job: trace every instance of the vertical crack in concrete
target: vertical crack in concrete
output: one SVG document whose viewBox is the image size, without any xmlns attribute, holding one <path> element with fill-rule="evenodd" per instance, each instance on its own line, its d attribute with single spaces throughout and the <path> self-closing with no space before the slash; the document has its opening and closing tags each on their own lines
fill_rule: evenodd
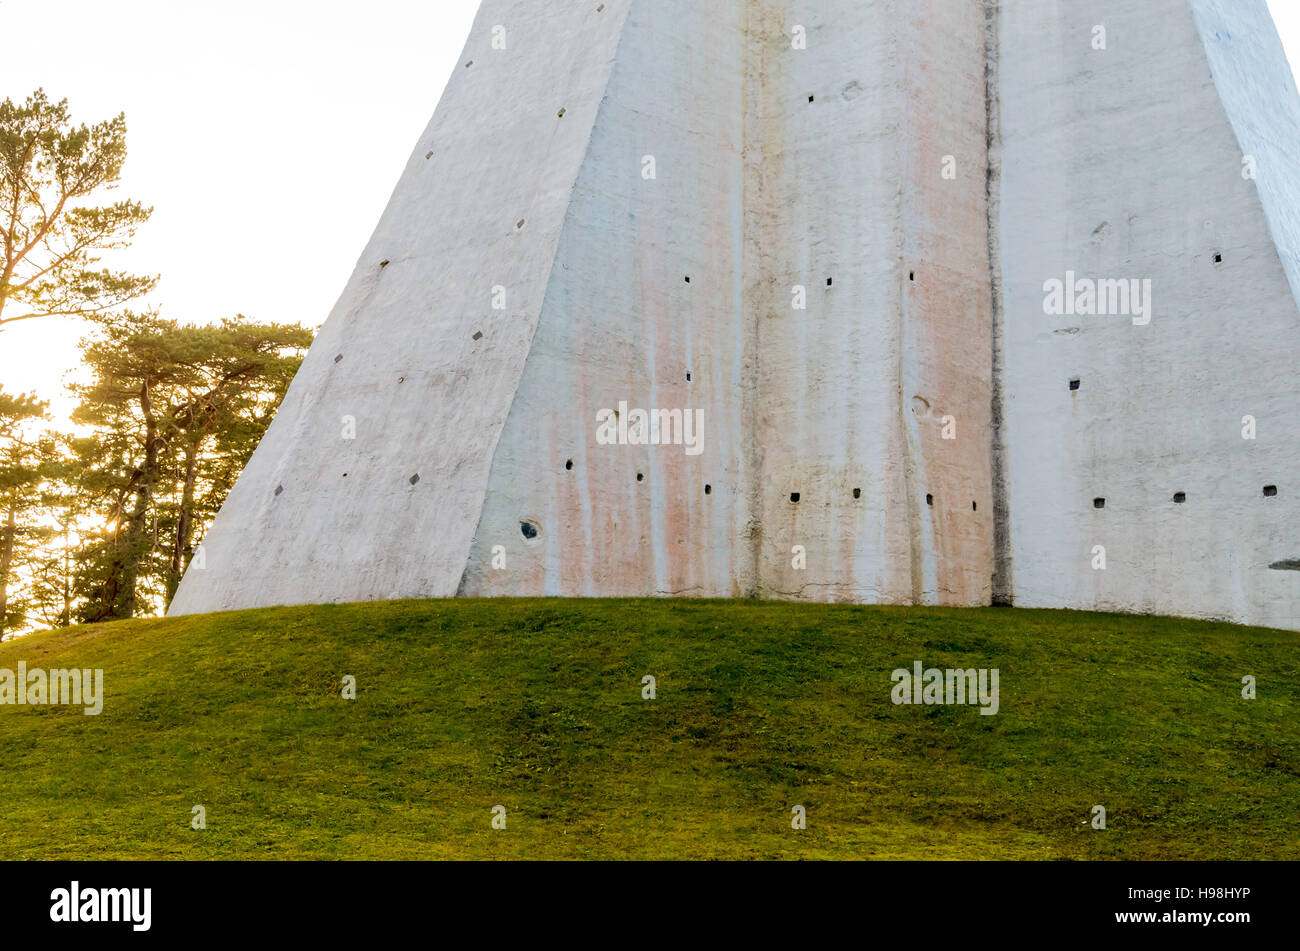
<svg viewBox="0 0 1300 951">
<path fill-rule="evenodd" d="M 913 56 L 916 49 L 915 37 L 909 29 L 910 20 L 896 15 L 897 44 L 902 60 L 902 81 L 899 86 L 899 134 L 894 137 L 897 167 L 901 170 L 897 183 L 895 217 L 895 250 L 898 269 L 897 328 L 895 345 L 896 363 L 896 414 L 905 490 L 904 510 L 907 520 L 909 550 L 910 604 L 921 604 L 924 599 L 924 549 L 922 537 L 922 519 L 916 475 L 916 457 L 921 448 L 913 446 L 914 421 L 908 422 L 910 402 L 907 396 L 907 368 L 909 332 L 908 317 L 908 269 L 916 263 L 908 260 L 909 236 L 907 230 L 907 184 L 914 174 L 907 145 L 912 124 Z"/>
<path fill-rule="evenodd" d="M 1003 377 L 1005 366 L 1004 337 L 1004 305 L 1002 289 L 1000 234 L 1001 146 L 1000 123 L 999 70 L 1000 43 L 999 36 L 1001 0 L 985 0 L 985 83 L 987 156 L 986 183 L 987 231 L 991 296 L 991 436 L 990 441 L 993 506 L 993 567 L 991 583 L 991 600 L 994 605 L 1009 605 L 1013 602 L 1012 561 L 1009 486 L 1007 475 Z"/>
<path fill-rule="evenodd" d="M 763 187 L 763 134 L 768 120 L 763 106 L 768 85 L 768 60 L 763 28 L 770 13 L 765 2 L 758 3 L 736 0 L 741 6 L 743 46 L 742 119 L 741 139 L 742 169 L 740 272 L 743 344 L 741 379 L 742 455 L 746 480 L 744 541 L 748 558 L 742 578 L 744 596 L 755 599 L 762 596 L 762 551 L 764 539 L 762 520 L 763 454 L 758 435 L 760 431 L 760 401 L 762 397 L 759 336 L 761 331 L 761 295 L 750 281 L 762 282 L 761 229 L 750 224 L 751 208 L 761 207 Z"/>
</svg>

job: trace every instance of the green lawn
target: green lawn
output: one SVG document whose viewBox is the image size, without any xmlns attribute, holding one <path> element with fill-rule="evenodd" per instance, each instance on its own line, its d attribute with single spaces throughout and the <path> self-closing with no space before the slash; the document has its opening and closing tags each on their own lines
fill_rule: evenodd
<svg viewBox="0 0 1300 951">
<path fill-rule="evenodd" d="M 0 706 L 0 858 L 849 858 L 1300 859 L 1300 634 L 1161 618 L 1034 610 L 889 608 L 716 601 L 455 600 L 293 608 L 109 624 L 37 635 L 0 645 L 0 668 L 104 668 L 106 704 L 97 718 L 70 707 Z M 1000 669 L 1000 713 L 982 717 L 974 706 L 895 706 L 889 673 L 916 660 L 927 666 Z M 1088 822 L 1094 804 L 1106 806 L 1108 829 L 1095 831 Z M 190 829 L 191 807 L 206 807 L 207 830 Z M 1244 674 L 1258 678 L 1258 699 L 1240 697 Z M 657 699 L 641 699 L 641 677 L 657 677 Z M 807 807 L 807 829 L 791 830 L 794 804 Z M 490 809 L 506 806 L 507 829 L 492 830 Z M 357 678 L 356 700 L 339 696 L 345 673 Z"/>
</svg>

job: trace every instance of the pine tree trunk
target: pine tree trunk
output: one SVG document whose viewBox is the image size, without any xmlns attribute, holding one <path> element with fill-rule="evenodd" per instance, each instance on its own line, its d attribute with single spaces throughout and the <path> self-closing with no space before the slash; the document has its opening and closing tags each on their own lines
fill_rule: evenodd
<svg viewBox="0 0 1300 951">
<path fill-rule="evenodd" d="M 169 606 L 178 587 L 186 565 L 185 556 L 191 545 L 193 529 L 193 514 L 194 494 L 197 470 L 197 445 L 188 441 L 185 446 L 185 473 L 181 504 L 177 522 L 176 536 L 173 548 L 170 573 L 167 580 L 166 600 Z"/>
<path fill-rule="evenodd" d="M 11 500 L 8 506 L 6 522 L 0 533 L 0 640 L 6 635 L 8 624 L 8 582 L 12 565 L 16 533 L 16 519 L 17 501 Z"/>
<path fill-rule="evenodd" d="M 120 578 L 113 604 L 113 618 L 129 618 L 134 616 L 136 605 L 136 588 L 145 551 L 147 520 L 158 463 L 157 456 L 156 431 L 150 419 L 146 429 L 146 448 L 145 459 L 142 465 L 142 475 L 135 489 L 135 503 L 127 520 L 124 543 L 121 549 Z"/>
<path fill-rule="evenodd" d="M 96 620 L 122 619 L 133 617 L 136 609 L 136 588 L 145 551 L 144 543 L 153 486 L 157 475 L 159 441 L 147 383 L 140 390 L 141 409 L 145 424 L 145 457 L 141 464 L 133 487 L 134 505 L 119 529 L 112 563 L 104 587 Z"/>
<path fill-rule="evenodd" d="M 71 552 L 70 541 L 70 521 L 64 524 L 64 561 L 63 584 L 63 610 L 60 620 L 60 627 L 70 626 L 72 622 Z"/>
</svg>

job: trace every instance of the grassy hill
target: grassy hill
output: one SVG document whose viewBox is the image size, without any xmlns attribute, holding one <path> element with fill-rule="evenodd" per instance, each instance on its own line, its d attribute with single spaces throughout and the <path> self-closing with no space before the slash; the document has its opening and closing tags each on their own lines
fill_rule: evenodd
<svg viewBox="0 0 1300 951">
<path fill-rule="evenodd" d="M 711 601 L 460 600 L 291 608 L 101 625 L 39 635 L 0 645 L 0 666 L 104 668 L 106 700 L 99 717 L 68 707 L 0 706 L 0 858 L 1155 858 L 1300 858 L 1300 634 L 1220 624 L 1071 612 L 884 608 Z M 1000 713 L 986 717 L 973 706 L 895 706 L 889 673 L 918 659 L 927 666 L 1000 669 Z M 1088 821 L 1094 804 L 1106 806 L 1108 829 L 1094 831 Z M 1241 699 L 1241 677 L 1258 677 L 1258 699 Z M 807 829 L 791 830 L 794 804 L 807 807 Z M 642 676 L 657 677 L 657 699 L 642 700 Z M 490 809 L 506 806 L 507 829 L 492 830 Z M 206 808 L 207 829 L 190 829 L 192 806 Z M 346 673 L 358 680 L 355 701 L 339 696 Z"/>
</svg>

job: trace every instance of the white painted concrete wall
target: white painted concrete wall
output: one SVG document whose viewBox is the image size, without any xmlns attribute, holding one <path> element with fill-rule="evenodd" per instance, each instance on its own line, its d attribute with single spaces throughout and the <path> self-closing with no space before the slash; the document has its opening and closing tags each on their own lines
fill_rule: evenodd
<svg viewBox="0 0 1300 951">
<path fill-rule="evenodd" d="M 469 595 L 644 595 L 743 596 L 754 586 L 742 538 L 749 517 L 741 406 L 736 397 L 744 375 L 740 279 L 743 20 L 739 3 L 632 2 L 615 66 L 571 202 L 536 336 L 492 468 L 488 491 L 461 591 Z M 684 446 L 613 446 L 596 444 L 597 412 L 624 402 L 628 407 L 704 410 L 702 452 L 688 456 Z M 506 570 L 492 569 L 492 548 L 501 545 L 506 551 Z M 532 520 L 541 531 L 530 541 L 521 534 L 521 521 Z M 644 157 L 653 156 L 655 178 L 643 176 Z"/>
<path fill-rule="evenodd" d="M 608 0 L 604 5 L 485 1 L 459 67 L 364 256 L 265 439 L 205 541 L 205 567 L 186 575 L 172 613 L 287 603 L 460 595 L 676 595 L 904 603 L 989 604 L 995 576 L 1018 604 L 1182 613 L 1300 627 L 1300 574 L 1267 566 L 1300 555 L 1288 477 L 1298 466 L 1291 369 L 1297 350 L 1296 95 L 1261 0 L 1074 4 L 970 0 Z M 1114 318 L 1054 319 L 1042 314 L 1042 282 L 1069 269 L 1088 277 L 1153 277 L 1157 313 L 1147 328 Z M 703 453 L 672 446 L 598 446 L 595 413 L 624 401 L 630 406 L 704 411 Z M 1260 182 L 1240 179 L 1241 142 L 1260 156 Z M 1240 416 L 1259 418 L 1260 439 L 1241 442 Z M 1108 50 L 1091 50 L 1093 23 L 1107 24 Z M 1091 570 L 1092 544 L 1107 545 L 1108 570 Z M 356 416 L 356 440 L 339 439 L 343 415 Z M 506 26 L 507 50 L 490 49 L 493 25 Z M 807 310 L 791 309 L 793 285 L 807 288 Z M 492 286 L 505 287 L 508 309 L 491 310 Z M 808 49 L 791 49 L 793 26 L 807 29 Z M 792 568 L 792 546 L 806 547 L 807 569 Z M 957 439 L 942 439 L 944 417 L 953 418 Z"/>
<path fill-rule="evenodd" d="M 461 594 L 762 596 L 795 599 L 979 604 L 988 602 L 991 520 L 988 456 L 989 371 L 982 3 L 962 0 L 864 10 L 860 3 L 707 5 L 665 1 L 633 4 L 618 59 L 574 196 L 534 345 L 493 466 L 492 479 Z M 704 411 L 706 443 L 697 458 L 676 447 L 599 446 L 594 436 L 597 409 L 627 405 Z M 958 440 L 940 439 L 940 418 L 950 412 L 958 418 Z M 954 152 L 960 174 L 954 182 L 941 177 L 943 156 Z M 654 155 L 658 174 L 652 182 L 640 175 L 644 155 Z M 807 288 L 807 310 L 793 310 L 793 286 Z M 795 24 L 807 30 L 808 49 L 792 48 Z M 506 571 L 491 568 L 494 547 L 506 549 Z M 531 541 L 519 533 L 525 519 L 542 529 Z M 794 568 L 794 546 L 806 549 L 806 568 Z M 906 65 L 925 55 L 931 69 Z"/>
<path fill-rule="evenodd" d="M 1005 414 L 1013 592 L 1017 605 L 1108 609 L 1208 617 L 1287 627 L 1300 627 L 1300 572 L 1269 569 L 1271 564 L 1300 556 L 1300 432 L 1295 423 L 1300 319 L 1296 304 L 1298 99 L 1263 0 L 1158 0 L 1064 4 L 1003 0 L 999 32 L 1001 129 L 1000 266 L 1004 288 Z M 1153 279 L 1154 317 L 1144 328 L 1119 317 L 1045 317 L 1043 282 L 1069 270 L 1088 277 Z M 1261 163 L 1258 183 L 1241 177 L 1244 152 L 1254 152 Z M 1258 418 L 1259 439 L 1242 440 L 1242 416 Z M 1107 50 L 1093 50 L 1093 25 L 1107 26 Z M 1093 545 L 1106 548 L 1107 569 L 1092 569 Z M 1263 486 L 1278 485 L 1279 495 L 1265 499 Z"/>
<path fill-rule="evenodd" d="M 985 201 L 984 10 L 980 0 L 844 3 L 754 4 L 747 106 L 746 307 L 751 310 L 756 351 L 753 436 L 761 481 L 754 494 L 761 534 L 759 594 L 779 598 L 905 603 L 983 604 L 989 599 L 992 533 L 988 434 L 990 402 L 990 305 Z M 809 50 L 792 51 L 787 37 L 794 22 L 809 28 Z M 791 285 L 808 286 L 808 311 L 791 311 Z M 790 549 L 797 544 L 808 548 L 807 570 L 793 568 Z M 955 418 L 957 439 L 941 439 L 941 420 Z M 942 178 L 944 156 L 953 155 L 957 179 Z"/>
</svg>

